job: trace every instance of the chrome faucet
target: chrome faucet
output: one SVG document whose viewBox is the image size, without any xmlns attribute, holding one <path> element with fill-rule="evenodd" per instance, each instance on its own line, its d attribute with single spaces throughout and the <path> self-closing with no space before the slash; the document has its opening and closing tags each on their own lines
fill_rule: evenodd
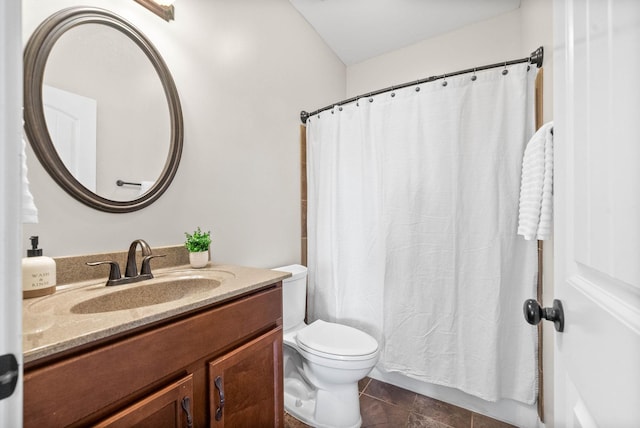
<svg viewBox="0 0 640 428">
<path fill-rule="evenodd" d="M 90 266 L 94 266 L 106 264 L 110 264 L 110 269 L 109 278 L 106 284 L 108 286 L 119 285 L 137 282 L 153 278 L 150 265 L 150 260 L 157 257 L 163 257 L 166 255 L 153 255 L 150 247 L 147 242 L 141 239 L 136 239 L 130 245 L 127 256 L 127 260 L 124 277 L 122 277 L 119 264 L 115 261 L 109 261 L 87 262 L 86 264 Z M 140 245 L 143 257 L 139 273 L 137 269 L 136 252 Z"/>
</svg>

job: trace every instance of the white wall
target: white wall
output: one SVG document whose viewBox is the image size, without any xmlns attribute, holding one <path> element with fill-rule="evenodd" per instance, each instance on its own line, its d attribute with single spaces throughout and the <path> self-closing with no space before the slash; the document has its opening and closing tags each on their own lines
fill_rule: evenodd
<svg viewBox="0 0 640 428">
<path fill-rule="evenodd" d="M 502 61 L 506 59 L 522 58 L 528 55 L 537 45 L 521 49 L 521 10 L 519 9 L 486 21 L 464 27 L 456 31 L 432 38 L 351 66 L 347 68 L 347 97 L 365 94 L 370 91 L 449 72 Z"/>
<path fill-rule="evenodd" d="M 494 18 L 471 25 L 359 63 L 347 68 L 347 97 L 359 95 L 382 88 L 431 76 L 501 61 L 526 57 L 539 46 L 543 45 L 547 51 L 544 62 L 547 78 L 545 89 L 545 119 L 550 120 L 552 111 L 551 94 L 551 68 L 553 42 L 552 23 L 552 0 L 523 0 L 521 8 Z"/>
<path fill-rule="evenodd" d="M 40 213 L 40 224 L 24 226 L 24 245 L 31 234 L 38 234 L 46 254 L 55 256 L 127 249 L 132 239 L 143 238 L 153 247 L 183 243 L 185 231 L 193 231 L 197 225 L 213 232 L 212 250 L 214 261 L 265 267 L 300 262 L 299 163 L 299 111 L 327 104 L 345 95 L 345 67 L 287 0 L 181 0 L 176 3 L 176 20 L 167 23 L 131 0 L 111 0 L 108 5 L 99 0 L 23 0 L 24 44 L 39 22 L 54 12 L 67 6 L 88 5 L 107 8 L 126 19 L 148 36 L 164 58 L 175 80 L 182 102 L 185 132 L 183 157 L 173 184 L 159 200 L 143 210 L 128 214 L 102 213 L 75 201 L 51 180 L 29 149 L 29 170 L 33 194 Z"/>
<path fill-rule="evenodd" d="M 526 57 L 539 46 L 545 47 L 544 70 L 544 122 L 552 120 L 552 51 L 553 45 L 552 0 L 523 0 L 520 9 L 460 29 L 347 67 L 347 97 L 363 95 L 368 92 L 398 84 L 477 66 Z M 536 418 L 535 408 L 508 401 L 497 403 L 484 402 L 453 390 L 435 386 L 422 391 L 437 397 L 524 427 L 535 426 Z M 552 421 L 553 405 L 553 326 L 549 323 L 544 326 L 545 408 L 548 421 Z M 548 240 L 545 244 L 545 266 L 544 281 L 546 306 L 550 306 L 553 297 L 552 268 L 553 259 L 552 242 Z M 386 380 L 416 390 L 423 387 L 420 383 L 390 375 Z"/>
</svg>

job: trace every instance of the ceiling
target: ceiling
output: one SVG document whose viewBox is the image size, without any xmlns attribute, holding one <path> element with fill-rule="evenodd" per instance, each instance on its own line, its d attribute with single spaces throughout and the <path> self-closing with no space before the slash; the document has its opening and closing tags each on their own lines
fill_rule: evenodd
<svg viewBox="0 0 640 428">
<path fill-rule="evenodd" d="M 365 60 L 415 43 L 519 8 L 522 0 L 289 0 L 292 4 L 316 30 L 328 45 L 346 65 L 351 65 Z"/>
</svg>

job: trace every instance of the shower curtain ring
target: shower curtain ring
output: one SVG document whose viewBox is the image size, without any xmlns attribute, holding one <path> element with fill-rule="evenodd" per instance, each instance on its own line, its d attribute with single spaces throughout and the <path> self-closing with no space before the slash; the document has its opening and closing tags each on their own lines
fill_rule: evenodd
<svg viewBox="0 0 640 428">
<path fill-rule="evenodd" d="M 473 71 L 473 75 L 471 77 L 471 81 L 475 81 L 477 79 L 476 72 L 476 68 L 474 68 Z"/>
<path fill-rule="evenodd" d="M 415 91 L 418 92 L 420 91 L 420 87 L 419 85 L 420 81 L 418 78 L 416 81 L 416 86 Z"/>
<path fill-rule="evenodd" d="M 394 86 L 391 87 L 391 91 L 390 95 L 391 97 L 395 97 L 395 93 L 394 90 L 395 90 Z"/>
<path fill-rule="evenodd" d="M 447 84 L 446 78 L 446 74 L 444 74 L 444 76 L 442 84 L 443 88 L 445 86 L 447 86 L 448 82 Z"/>
<path fill-rule="evenodd" d="M 371 104 L 374 100 L 372 96 L 371 97 L 371 93 L 369 93 L 369 99 L 368 99 Z"/>
<path fill-rule="evenodd" d="M 505 62 L 504 65 L 504 70 L 502 71 L 502 75 L 507 75 L 508 73 L 507 66 L 507 62 Z"/>
</svg>

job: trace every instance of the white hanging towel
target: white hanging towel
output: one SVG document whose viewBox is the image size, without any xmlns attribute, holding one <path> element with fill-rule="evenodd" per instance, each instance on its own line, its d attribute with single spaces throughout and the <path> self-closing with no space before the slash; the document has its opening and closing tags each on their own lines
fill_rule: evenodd
<svg viewBox="0 0 640 428">
<path fill-rule="evenodd" d="M 142 195 L 148 192 L 155 183 L 154 181 L 141 181 L 140 189 L 139 191 L 139 195 Z"/>
<path fill-rule="evenodd" d="M 553 168 L 553 122 L 547 122 L 533 136 L 527 144 L 523 158 L 517 235 L 522 235 L 526 240 L 536 239 L 541 240 L 549 239 L 551 235 L 552 214 Z"/>
<path fill-rule="evenodd" d="M 22 223 L 38 223 L 38 211 L 29 187 L 29 183 L 27 175 L 26 150 L 26 143 L 23 137 L 22 142 L 22 148 L 20 156 L 21 157 L 22 175 Z"/>
</svg>

